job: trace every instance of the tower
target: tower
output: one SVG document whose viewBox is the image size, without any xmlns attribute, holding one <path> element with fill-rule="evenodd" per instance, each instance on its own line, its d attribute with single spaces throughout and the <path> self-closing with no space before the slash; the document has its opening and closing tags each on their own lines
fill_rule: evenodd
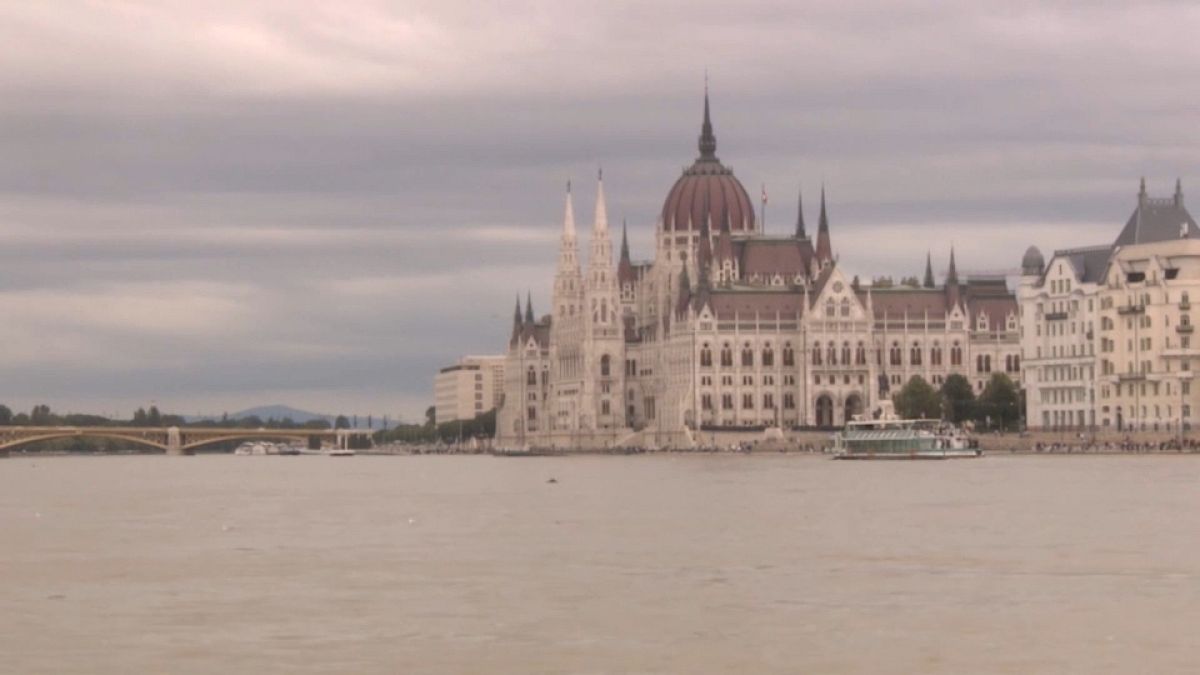
<svg viewBox="0 0 1200 675">
<path fill-rule="evenodd" d="M 611 239 L 608 224 L 607 209 L 602 174 L 598 178 L 594 221 L 591 236 L 587 274 L 584 290 L 583 383 L 579 422 L 582 429 L 605 430 L 623 427 L 622 405 L 624 354 L 624 329 L 621 315 L 616 271 L 613 264 Z"/>
<path fill-rule="evenodd" d="M 827 216 L 825 190 L 822 185 L 818 232 L 816 248 L 816 257 L 822 267 L 833 262 L 833 258 L 828 220 Z"/>
</svg>

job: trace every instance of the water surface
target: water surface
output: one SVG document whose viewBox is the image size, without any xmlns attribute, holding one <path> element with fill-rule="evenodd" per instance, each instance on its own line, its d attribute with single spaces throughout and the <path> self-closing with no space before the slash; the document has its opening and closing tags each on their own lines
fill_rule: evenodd
<svg viewBox="0 0 1200 675">
<path fill-rule="evenodd" d="M 1195 672 L 1200 666 L 1200 457 L 1001 457 L 945 462 L 835 462 L 813 456 L 671 456 L 536 458 L 446 457 L 27 457 L 0 459 L 0 672 L 23 673 L 1002 673 Z"/>
</svg>

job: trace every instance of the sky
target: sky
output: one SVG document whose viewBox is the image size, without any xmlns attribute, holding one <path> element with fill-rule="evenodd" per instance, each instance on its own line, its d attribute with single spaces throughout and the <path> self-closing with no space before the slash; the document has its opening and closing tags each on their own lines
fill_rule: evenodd
<svg viewBox="0 0 1200 675">
<path fill-rule="evenodd" d="M 813 224 L 821 184 L 826 185 L 834 251 L 850 274 L 920 274 L 927 250 L 943 274 L 951 244 L 963 271 L 1011 271 L 1031 243 L 1043 250 L 1111 242 L 1132 210 L 1141 175 L 1152 195 L 1169 196 L 1177 177 L 1200 193 L 1196 166 L 1200 104 L 1200 7 L 1186 2 L 568 2 L 408 2 L 43 0 L 0 4 L 0 281 L 0 404 L 125 416 L 144 404 L 187 414 L 215 414 L 275 402 L 318 411 L 418 420 L 432 400 L 432 375 L 464 354 L 500 353 L 506 346 L 515 294 L 531 291 L 536 310 L 548 305 L 566 180 L 573 180 L 581 230 L 591 221 L 597 169 L 603 167 L 610 220 L 627 220 L 634 258 L 650 258 L 653 227 L 671 184 L 695 157 L 706 71 L 720 156 L 755 198 L 766 185 L 766 231 L 780 234 L 793 228 L 799 189 Z"/>
</svg>

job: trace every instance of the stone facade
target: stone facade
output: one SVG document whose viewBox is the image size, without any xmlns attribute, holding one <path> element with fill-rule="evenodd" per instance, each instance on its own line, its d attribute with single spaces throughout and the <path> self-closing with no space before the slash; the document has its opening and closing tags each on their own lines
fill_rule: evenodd
<svg viewBox="0 0 1200 675">
<path fill-rule="evenodd" d="M 1192 412 L 1197 405 L 1190 378 L 1200 352 L 1192 347 L 1191 300 L 1200 290 L 1200 230 L 1184 206 L 1180 184 L 1171 198 L 1149 198 L 1143 180 L 1135 210 L 1113 244 L 1057 251 L 1045 262 L 1034 247 L 1026 254 L 1018 293 L 1022 317 L 1022 345 L 1028 426 L 1035 429 L 1128 430 L 1163 431 L 1194 423 Z"/>
<path fill-rule="evenodd" d="M 816 238 L 809 236 L 801 205 L 793 234 L 767 237 L 759 228 L 743 187 L 717 157 L 706 95 L 699 156 L 671 188 L 656 226 L 654 259 L 634 263 L 623 231 L 619 260 L 613 265 L 603 182 L 598 185 L 586 273 L 580 264 L 572 198 L 569 185 L 550 314 L 536 320 L 530 303 L 514 315 L 507 359 L 504 398 L 498 413 L 497 434 L 500 445 L 571 448 L 628 445 L 691 447 L 707 432 L 738 430 L 761 435 L 766 428 L 830 428 L 871 409 L 919 374 L 936 387 L 951 373 L 963 373 L 980 392 L 993 372 L 1010 372 L 1016 380 L 1020 365 L 1017 303 L 1002 278 L 959 279 L 952 250 L 947 278 L 937 287 L 928 259 L 924 285 L 885 287 L 861 286 L 843 272 L 834 255 L 825 195 L 822 190 Z"/>
</svg>

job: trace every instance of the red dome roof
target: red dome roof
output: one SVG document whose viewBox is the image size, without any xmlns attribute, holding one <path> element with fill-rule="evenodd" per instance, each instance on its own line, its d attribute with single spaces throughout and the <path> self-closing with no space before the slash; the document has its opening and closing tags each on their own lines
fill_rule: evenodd
<svg viewBox="0 0 1200 675">
<path fill-rule="evenodd" d="M 675 183 L 665 200 L 662 212 L 663 228 L 668 231 L 700 230 L 703 221 L 710 218 L 714 230 L 718 230 L 727 208 L 731 232 L 754 231 L 754 209 L 745 189 L 730 169 L 723 166 L 715 154 L 716 141 L 710 120 L 708 98 L 706 91 L 704 118 L 699 144 L 700 155 Z"/>
</svg>

